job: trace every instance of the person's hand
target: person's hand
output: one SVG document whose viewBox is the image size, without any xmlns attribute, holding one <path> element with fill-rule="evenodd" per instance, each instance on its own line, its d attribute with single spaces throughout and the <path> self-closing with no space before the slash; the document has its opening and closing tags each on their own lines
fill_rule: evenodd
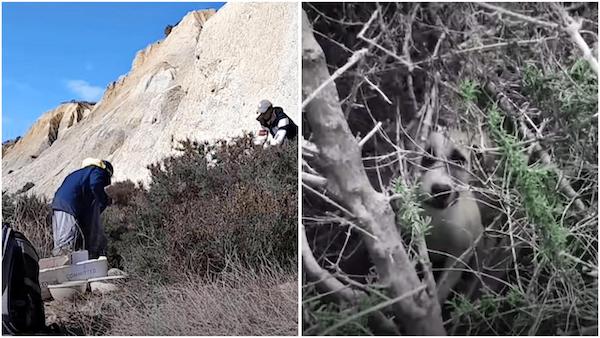
<svg viewBox="0 0 600 338">
<path fill-rule="evenodd" d="M 254 145 L 261 145 L 265 144 L 268 138 L 268 131 L 265 129 L 260 129 L 255 137 L 253 141 Z"/>
</svg>

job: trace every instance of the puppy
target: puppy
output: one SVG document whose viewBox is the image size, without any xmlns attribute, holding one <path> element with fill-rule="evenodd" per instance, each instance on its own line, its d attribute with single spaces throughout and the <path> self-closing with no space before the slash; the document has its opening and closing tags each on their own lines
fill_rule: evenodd
<svg viewBox="0 0 600 338">
<path fill-rule="evenodd" d="M 426 241 L 430 254 L 430 258 L 435 267 L 444 266 L 444 271 L 437 280 L 439 301 L 443 303 L 461 278 L 462 271 L 457 270 L 466 268 L 461 262 L 467 263 L 473 254 L 475 243 L 484 231 L 482 224 L 480 212 L 475 197 L 472 192 L 468 190 L 470 178 L 470 155 L 468 151 L 454 143 L 447 137 L 437 132 L 431 132 L 426 147 L 426 154 L 421 161 L 420 187 L 426 198 L 422 203 L 425 215 L 431 217 L 430 230 L 426 237 Z M 454 140 L 465 139 L 465 135 L 457 131 L 451 133 Z M 459 263 L 455 261 L 464 254 Z"/>
</svg>

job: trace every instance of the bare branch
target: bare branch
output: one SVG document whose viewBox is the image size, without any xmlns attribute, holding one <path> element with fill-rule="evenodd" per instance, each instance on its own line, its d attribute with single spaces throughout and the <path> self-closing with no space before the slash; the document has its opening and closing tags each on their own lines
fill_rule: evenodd
<svg viewBox="0 0 600 338">
<path fill-rule="evenodd" d="M 312 279 L 317 281 L 317 286 L 328 292 L 339 301 L 344 301 L 353 303 L 359 300 L 363 296 L 362 292 L 353 290 L 350 286 L 343 284 L 327 271 L 320 267 L 313 254 L 306 237 L 306 231 L 304 225 L 301 225 L 302 261 L 304 268 L 304 270 Z"/>
<path fill-rule="evenodd" d="M 385 95 L 381 89 L 380 89 L 374 84 L 365 76 L 364 78 L 367 83 L 382 96 L 382 97 L 389 105 L 393 104 L 391 100 Z"/>
<path fill-rule="evenodd" d="M 327 184 L 327 179 L 323 178 L 323 177 L 304 172 L 302 172 L 302 181 L 310 184 L 314 186 L 326 186 Z"/>
<path fill-rule="evenodd" d="M 373 129 L 358 142 L 358 146 L 361 147 L 380 129 L 382 125 L 382 122 L 378 122 Z"/>
<path fill-rule="evenodd" d="M 346 64 L 335 71 L 333 75 L 332 75 L 327 79 L 309 95 L 303 100 L 302 105 L 302 110 L 304 110 L 307 105 L 319 94 L 319 92 L 325 88 L 350 68 L 363 57 L 365 56 L 368 50 L 365 48 L 355 52 L 352 56 L 351 56 Z"/>
<path fill-rule="evenodd" d="M 413 67 L 412 63 L 408 62 L 403 58 L 399 56 L 393 52 L 378 44 L 375 40 L 365 37 L 365 34 L 371 24 L 377 16 L 379 12 L 377 9 L 372 15 L 368 22 L 364 25 L 362 30 L 358 33 L 357 37 L 372 45 L 377 48 L 381 50 L 388 55 L 392 57 L 408 67 Z"/>
<path fill-rule="evenodd" d="M 582 25 L 581 21 L 575 21 L 567 12 L 562 5 L 556 4 L 552 4 L 561 17 L 564 25 L 563 29 L 570 37 L 573 43 L 581 50 L 583 54 L 583 58 L 588 62 L 596 74 L 598 74 L 598 61 L 593 55 L 589 47 L 585 41 L 580 34 L 580 30 Z"/>
<path fill-rule="evenodd" d="M 485 3 L 477 3 L 479 6 L 511 16 L 527 22 L 554 29 L 559 28 L 569 35 L 572 41 L 583 53 L 583 57 L 590 65 L 596 74 L 598 74 L 598 62 L 592 53 L 589 47 L 585 41 L 581 36 L 579 32 L 581 28 L 581 22 L 575 21 L 567 12 L 562 5 L 556 4 L 552 4 L 552 5 L 560 16 L 564 24 L 560 25 L 554 23 L 545 21 L 518 13 L 516 13 L 501 7 Z"/>
<path fill-rule="evenodd" d="M 425 290 L 402 244 L 402 240 L 395 224 L 394 213 L 385 194 L 376 192 L 370 184 L 362 164 L 360 148 L 349 129 L 339 102 L 339 98 L 335 84 L 330 81 L 308 103 L 305 110 L 307 119 L 313 132 L 314 142 L 321 151 L 320 159 L 323 163 L 324 175 L 337 195 L 356 217 L 358 225 L 374 235 L 376 239 L 369 237 L 364 238 L 366 246 L 382 283 L 388 286 L 389 296 L 397 298 L 413 290 Z M 420 291 L 391 305 L 397 319 L 406 333 L 417 335 L 442 335 L 446 334 L 442 321 L 440 308 L 435 295 Z M 330 77 L 327 68 L 322 50 L 315 39 L 305 13 L 303 13 L 303 88 L 308 92 L 312 92 Z"/>
<path fill-rule="evenodd" d="M 475 3 L 478 5 L 485 8 L 504 14 L 517 18 L 524 21 L 551 28 L 557 28 L 558 24 L 550 22 L 545 21 L 511 11 L 501 7 L 486 3 Z"/>
</svg>

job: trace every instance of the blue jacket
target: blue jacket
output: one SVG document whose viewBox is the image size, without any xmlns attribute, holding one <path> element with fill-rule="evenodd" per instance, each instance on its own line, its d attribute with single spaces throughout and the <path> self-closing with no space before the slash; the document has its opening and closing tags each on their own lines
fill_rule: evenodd
<svg viewBox="0 0 600 338">
<path fill-rule="evenodd" d="M 76 217 L 78 221 L 86 223 L 92 214 L 93 202 L 97 203 L 102 212 L 108 204 L 108 197 L 103 188 L 111 184 L 111 175 L 105 170 L 96 166 L 87 166 L 72 173 L 67 176 L 55 194 L 52 204 L 53 210 L 58 210 L 66 212 Z"/>
</svg>

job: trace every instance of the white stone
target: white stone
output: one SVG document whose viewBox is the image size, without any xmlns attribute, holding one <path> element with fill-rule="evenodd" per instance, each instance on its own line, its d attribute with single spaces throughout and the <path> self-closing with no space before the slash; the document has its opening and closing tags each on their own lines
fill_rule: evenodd
<svg viewBox="0 0 600 338">
<path fill-rule="evenodd" d="M 93 293 L 97 293 L 104 294 L 114 292 L 118 290 L 119 290 L 119 288 L 116 284 L 104 282 L 90 282 L 90 286 L 91 290 Z"/>
<path fill-rule="evenodd" d="M 46 300 L 52 298 L 48 288 L 48 285 L 59 284 L 68 281 L 67 276 L 69 272 L 70 268 L 69 264 L 64 266 L 56 267 L 45 269 L 39 270 L 39 281 L 41 289 L 42 299 Z"/>
<path fill-rule="evenodd" d="M 92 278 L 101 277 L 107 276 L 108 266 L 107 258 L 105 256 L 101 256 L 97 259 L 94 259 L 81 262 L 69 266 L 69 270 L 66 276 L 68 280 L 72 281 L 79 280 L 87 280 Z"/>
</svg>

